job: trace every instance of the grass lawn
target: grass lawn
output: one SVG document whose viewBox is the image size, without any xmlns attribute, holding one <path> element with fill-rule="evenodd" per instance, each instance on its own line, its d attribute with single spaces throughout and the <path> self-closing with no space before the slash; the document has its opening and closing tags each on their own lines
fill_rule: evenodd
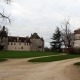
<svg viewBox="0 0 80 80">
<path fill-rule="evenodd" d="M 37 57 L 44 56 L 53 55 L 57 55 L 61 53 L 48 52 L 44 52 L 46 51 L 43 52 L 33 51 L 0 51 L 0 58 L 24 58 Z"/>
<path fill-rule="evenodd" d="M 78 62 L 73 65 L 75 65 L 80 66 L 80 62 Z"/>
<path fill-rule="evenodd" d="M 71 55 L 67 54 L 69 55 L 63 55 L 55 56 L 45 57 L 41 58 L 37 58 L 29 60 L 29 62 L 47 62 L 58 61 L 68 59 L 80 57 L 80 55 Z"/>
<path fill-rule="evenodd" d="M 29 62 L 47 62 L 56 61 L 68 59 L 80 57 L 80 55 L 69 55 L 71 54 L 65 55 L 58 55 L 61 53 L 51 52 L 47 52 L 43 51 L 45 52 L 33 51 L 0 51 L 0 62 L 3 61 L 4 61 L 8 58 L 12 59 L 13 58 L 26 58 L 35 57 L 48 56 L 48 57 L 37 58 L 29 60 Z M 57 55 L 58 56 L 53 56 L 53 55 Z M 52 56 L 51 57 L 51 55 L 52 55 Z"/>
</svg>

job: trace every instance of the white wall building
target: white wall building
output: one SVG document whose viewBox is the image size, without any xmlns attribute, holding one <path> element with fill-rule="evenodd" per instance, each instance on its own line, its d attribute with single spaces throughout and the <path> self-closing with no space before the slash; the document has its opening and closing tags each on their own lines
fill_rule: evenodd
<svg viewBox="0 0 80 80">
<path fill-rule="evenodd" d="M 76 48 L 80 48 L 80 29 L 76 30 L 74 32 L 74 47 Z"/>
<path fill-rule="evenodd" d="M 30 51 L 30 41 L 26 41 L 28 40 L 28 38 L 20 37 L 15 37 L 9 36 L 8 39 L 8 46 L 7 50 L 12 50 L 25 51 Z"/>
</svg>

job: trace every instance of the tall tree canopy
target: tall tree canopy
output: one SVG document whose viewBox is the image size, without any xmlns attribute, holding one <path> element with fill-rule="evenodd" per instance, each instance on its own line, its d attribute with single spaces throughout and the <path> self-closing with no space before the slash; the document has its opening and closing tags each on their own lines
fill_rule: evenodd
<svg viewBox="0 0 80 80">
<path fill-rule="evenodd" d="M 60 51 L 61 49 L 62 42 L 61 37 L 61 32 L 59 28 L 57 27 L 55 31 L 55 33 L 53 33 L 53 35 L 51 39 L 52 39 L 52 42 L 50 42 L 51 46 L 52 51 L 53 50 Z"/>
<path fill-rule="evenodd" d="M 60 27 L 62 27 L 61 35 L 62 33 L 62 38 L 65 48 L 69 48 L 73 46 L 73 41 L 72 43 L 73 37 L 73 33 L 71 32 L 69 20 L 66 20 L 64 24 Z"/>
</svg>

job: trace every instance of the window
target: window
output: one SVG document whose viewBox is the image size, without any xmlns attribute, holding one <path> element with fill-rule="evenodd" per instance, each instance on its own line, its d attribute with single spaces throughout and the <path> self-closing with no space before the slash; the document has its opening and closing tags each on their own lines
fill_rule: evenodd
<svg viewBox="0 0 80 80">
<path fill-rule="evenodd" d="M 20 48 L 23 49 L 23 47 Z"/>
<path fill-rule="evenodd" d="M 12 41 L 11 44 L 12 45 L 13 45 Z"/>
<path fill-rule="evenodd" d="M 28 42 L 27 45 L 28 47 Z"/>
</svg>

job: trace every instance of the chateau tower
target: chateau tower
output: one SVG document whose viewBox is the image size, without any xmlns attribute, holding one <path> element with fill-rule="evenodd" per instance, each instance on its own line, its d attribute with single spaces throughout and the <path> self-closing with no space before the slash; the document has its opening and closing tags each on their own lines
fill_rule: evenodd
<svg viewBox="0 0 80 80">
<path fill-rule="evenodd" d="M 80 48 L 80 29 L 76 30 L 74 32 L 74 47 L 76 48 Z"/>
<path fill-rule="evenodd" d="M 40 38 L 37 33 L 33 33 L 35 34 L 31 34 L 30 40 L 31 44 L 31 51 L 44 51 L 44 42 L 43 38 Z"/>
</svg>

